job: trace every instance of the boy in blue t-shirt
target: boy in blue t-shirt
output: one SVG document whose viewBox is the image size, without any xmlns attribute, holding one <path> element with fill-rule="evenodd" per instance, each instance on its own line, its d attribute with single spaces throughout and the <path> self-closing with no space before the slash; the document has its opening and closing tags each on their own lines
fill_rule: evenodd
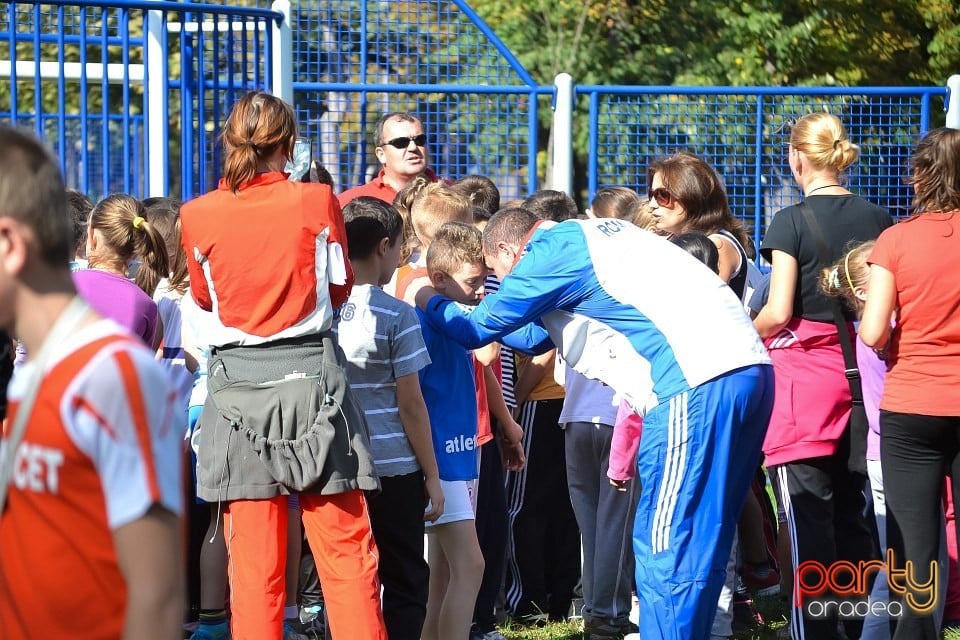
<svg viewBox="0 0 960 640">
<path fill-rule="evenodd" d="M 381 481 L 381 492 L 370 500 L 369 508 L 372 530 L 381 556 L 378 568 L 383 590 L 384 619 L 389 638 L 420 638 L 427 607 L 429 569 L 424 559 L 424 521 L 435 521 L 444 510 L 444 499 L 432 444 L 429 418 L 420 390 L 419 371 L 431 363 L 414 309 L 380 289 L 390 280 L 396 268 L 402 243 L 402 219 L 393 207 L 375 198 L 361 197 L 350 202 L 343 210 L 351 263 L 357 278 L 349 298 L 342 307 L 335 328 L 347 362 L 347 380 L 365 415 L 376 469 Z"/>
<path fill-rule="evenodd" d="M 428 549 L 428 559 L 431 571 L 427 615 L 422 638 L 426 640 L 468 637 L 475 602 L 482 578 L 484 563 L 475 528 L 473 499 L 478 471 L 477 427 L 478 417 L 472 354 L 454 341 L 428 327 L 421 321 L 422 331 L 432 363 L 420 370 L 421 386 L 429 414 L 435 452 L 446 503 L 444 514 L 426 529 L 432 536 Z M 469 224 L 451 222 L 442 226 L 429 246 L 426 259 L 429 278 L 434 288 L 459 303 L 475 306 L 482 297 L 486 272 L 482 253 L 480 232 Z"/>
</svg>

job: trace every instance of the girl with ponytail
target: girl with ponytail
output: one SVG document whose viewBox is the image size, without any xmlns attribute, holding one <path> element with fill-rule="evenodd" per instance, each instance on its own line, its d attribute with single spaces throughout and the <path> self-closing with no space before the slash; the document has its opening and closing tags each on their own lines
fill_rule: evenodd
<svg viewBox="0 0 960 640">
<path fill-rule="evenodd" d="M 113 194 L 100 201 L 90 213 L 86 249 L 89 268 L 74 272 L 74 282 L 81 296 L 85 298 L 98 313 L 113 320 L 141 338 L 146 345 L 156 348 L 159 339 L 157 334 L 158 318 L 157 306 L 151 297 L 156 285 L 168 272 L 168 261 L 163 239 L 159 233 L 147 220 L 141 203 L 129 195 Z M 134 284 L 127 276 L 134 261 L 139 263 Z"/>
</svg>

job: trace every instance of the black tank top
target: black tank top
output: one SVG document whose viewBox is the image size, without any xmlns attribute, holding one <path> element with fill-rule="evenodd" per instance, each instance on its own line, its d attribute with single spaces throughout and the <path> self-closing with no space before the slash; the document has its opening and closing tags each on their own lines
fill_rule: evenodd
<svg viewBox="0 0 960 640">
<path fill-rule="evenodd" d="M 740 265 L 738 270 L 727 284 L 742 301 L 746 290 L 748 269 L 747 266 L 748 257 L 743 247 L 734 235 L 730 232 L 726 230 L 719 230 L 715 235 L 721 235 L 730 241 L 737 250 L 740 255 Z"/>
</svg>

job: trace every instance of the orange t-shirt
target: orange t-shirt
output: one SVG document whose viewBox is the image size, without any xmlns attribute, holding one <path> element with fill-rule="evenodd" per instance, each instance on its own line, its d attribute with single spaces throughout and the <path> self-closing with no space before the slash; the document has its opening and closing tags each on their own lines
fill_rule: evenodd
<svg viewBox="0 0 960 640">
<path fill-rule="evenodd" d="M 33 638 L 122 638 L 127 591 L 114 548 L 112 531 L 142 517 L 151 506 L 158 503 L 178 514 L 183 510 L 180 467 L 182 429 L 174 427 L 176 398 L 165 372 L 148 350 L 123 333 L 111 322 L 101 321 L 82 329 L 63 345 L 59 359 L 49 364 L 17 454 L 5 510 L 0 519 L 0 637 L 9 640 Z M 33 368 L 29 362 L 17 370 L 10 385 L 10 411 L 5 429 L 12 425 Z"/>
<path fill-rule="evenodd" d="M 477 447 L 481 446 L 492 440 L 494 436 L 492 432 L 491 421 L 487 391 L 487 387 L 484 372 L 484 365 L 479 362 L 474 355 L 473 361 L 474 363 L 474 369 L 478 415 L 478 424 Z"/>
<path fill-rule="evenodd" d="M 530 401 L 535 401 L 561 399 L 565 398 L 565 388 L 556 381 L 553 368 L 550 368 L 530 392 L 525 400 Z M 517 377 L 519 379 L 525 369 L 531 361 L 531 357 L 519 353 L 515 353 Z"/>
<path fill-rule="evenodd" d="M 889 270 L 895 278 L 897 317 L 890 345 L 890 369 L 885 381 L 880 407 L 888 411 L 939 416 L 960 416 L 960 394 L 956 391 L 960 382 L 960 278 L 955 277 L 960 269 L 960 214 L 926 213 L 888 228 L 880 235 L 868 261 Z"/>
</svg>

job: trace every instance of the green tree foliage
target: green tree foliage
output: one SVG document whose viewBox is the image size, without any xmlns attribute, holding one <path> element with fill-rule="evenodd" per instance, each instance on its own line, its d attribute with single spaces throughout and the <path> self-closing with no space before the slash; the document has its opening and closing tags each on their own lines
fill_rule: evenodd
<svg viewBox="0 0 960 640">
<path fill-rule="evenodd" d="M 538 82 L 550 84 L 558 72 L 569 71 L 576 83 L 641 85 L 826 86 L 943 85 L 950 73 L 960 73 L 960 19 L 955 0 L 704 0 L 532 0 L 521 3 L 511 0 L 475 0 L 476 10 L 514 52 Z M 602 168 L 624 184 L 644 184 L 643 161 L 678 145 L 706 155 L 723 150 L 715 160 L 733 164 L 722 168 L 733 190 L 752 190 L 754 145 L 750 135 L 755 126 L 754 107 L 737 97 L 719 98 L 720 108 L 695 95 L 678 96 L 666 91 L 661 95 L 601 105 L 599 149 L 588 149 L 585 100 L 578 102 L 575 120 L 576 185 L 583 188 L 587 153 L 600 153 Z M 763 123 L 770 134 L 782 127 L 784 117 L 802 107 L 799 103 L 777 109 Z M 819 108 L 847 109 L 868 108 L 868 100 L 858 106 L 841 101 L 833 105 L 818 103 Z M 779 155 L 778 142 L 763 151 L 773 157 Z M 873 134 L 864 130 L 857 132 L 866 144 Z M 545 131 L 550 125 L 544 116 L 540 120 Z M 637 127 L 638 121 L 656 126 Z"/>
<path fill-rule="evenodd" d="M 960 14 L 954 0 L 754 0 L 732 3 L 725 0 L 605 0 L 580 2 L 575 0 L 475 0 L 476 9 L 540 82 L 551 82 L 556 72 L 567 71 L 580 83 L 615 84 L 845 85 L 942 84 L 950 73 L 960 72 Z"/>
<path fill-rule="evenodd" d="M 954 0 L 917 0 L 917 9 L 924 22 L 925 26 L 931 35 L 926 45 L 929 61 L 929 67 L 935 76 L 943 77 L 955 73 L 960 73 L 960 9 Z"/>
</svg>

